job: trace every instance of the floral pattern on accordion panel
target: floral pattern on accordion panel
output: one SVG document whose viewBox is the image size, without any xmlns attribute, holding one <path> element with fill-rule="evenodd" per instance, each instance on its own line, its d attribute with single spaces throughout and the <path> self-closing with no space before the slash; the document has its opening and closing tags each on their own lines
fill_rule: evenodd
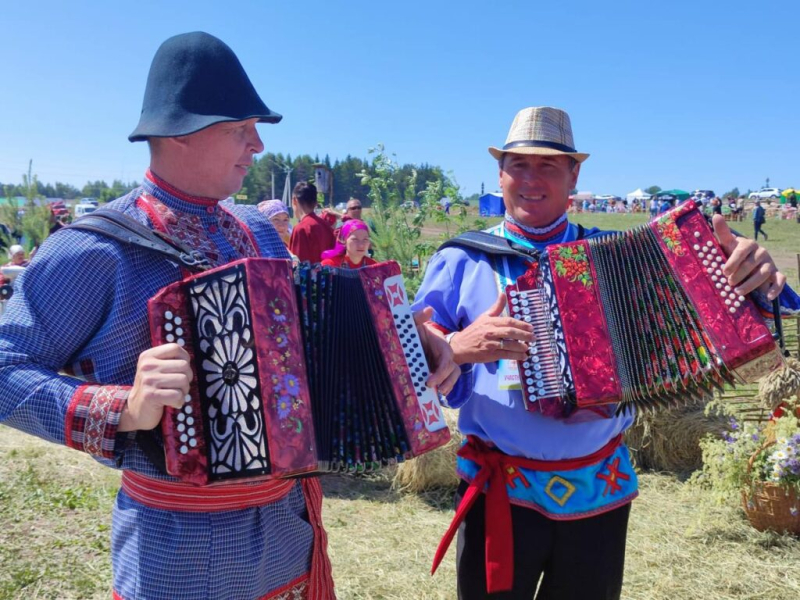
<svg viewBox="0 0 800 600">
<path fill-rule="evenodd" d="M 728 369 L 736 370 L 752 361 L 763 359 L 774 368 L 780 365 L 782 360 L 770 332 L 752 301 L 748 298 L 738 296 L 724 277 L 722 269 L 726 258 L 709 224 L 692 202 L 686 202 L 671 210 L 653 224 L 665 255 L 676 276 L 692 303 L 715 350 Z M 684 251 L 675 252 L 670 242 L 662 235 L 659 223 L 663 220 L 671 223 Z"/>
<path fill-rule="evenodd" d="M 562 277 L 566 277 L 570 282 L 579 282 L 586 287 L 592 286 L 593 282 L 589 261 L 584 246 L 566 245 L 559 247 L 556 253 L 557 258 L 554 262 L 554 267 L 557 274 Z"/>
<path fill-rule="evenodd" d="M 166 287 L 150 302 L 151 334 L 154 344 L 170 342 L 167 326 L 181 318 L 184 346 L 190 354 L 195 375 L 186 405 L 182 411 L 169 408 L 162 424 L 169 473 L 198 485 L 231 478 L 268 478 L 308 472 L 317 466 L 307 388 L 305 384 L 305 367 L 291 280 L 291 263 L 286 260 L 262 259 L 243 259 Z M 194 420 L 195 436 L 188 440 L 191 446 L 184 452 L 186 432 L 182 428 L 190 417 Z"/>
<path fill-rule="evenodd" d="M 547 256 L 552 270 L 555 293 L 561 312 L 561 320 L 572 372 L 578 406 L 582 407 L 619 401 L 621 397 L 621 389 L 616 371 L 616 364 L 603 306 L 595 281 L 597 277 L 590 260 L 589 244 L 584 241 L 548 247 Z M 569 272 L 563 265 L 560 270 L 558 264 L 565 260 L 565 256 L 579 265 Z"/>
<path fill-rule="evenodd" d="M 317 454 L 300 319 L 290 261 L 274 259 L 246 259 L 250 308 L 252 314 L 259 374 L 265 411 L 267 441 L 272 462 L 271 473 L 277 476 L 297 474 L 313 471 L 317 468 Z"/>
<path fill-rule="evenodd" d="M 665 247 L 673 253 L 679 256 L 683 256 L 685 251 L 682 242 L 682 236 L 672 214 L 668 213 L 656 220 L 656 227 L 659 235 Z"/>
</svg>

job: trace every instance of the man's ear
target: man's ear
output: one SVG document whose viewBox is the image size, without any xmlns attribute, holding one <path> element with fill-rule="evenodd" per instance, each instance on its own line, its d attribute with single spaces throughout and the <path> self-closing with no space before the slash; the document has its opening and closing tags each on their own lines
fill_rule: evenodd
<svg viewBox="0 0 800 600">
<path fill-rule="evenodd" d="M 577 183 L 579 176 L 581 166 L 581 162 L 576 162 L 575 166 L 573 167 L 572 174 L 573 178 L 571 187 L 574 189 L 577 189 Z"/>
</svg>

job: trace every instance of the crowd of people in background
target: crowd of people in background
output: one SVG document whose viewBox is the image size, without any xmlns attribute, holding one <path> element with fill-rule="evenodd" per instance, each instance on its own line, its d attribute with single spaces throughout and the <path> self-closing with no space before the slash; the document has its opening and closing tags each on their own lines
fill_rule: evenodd
<svg viewBox="0 0 800 600">
<path fill-rule="evenodd" d="M 741 221 L 749 217 L 763 225 L 768 217 L 773 217 L 800 222 L 797 193 L 793 191 L 787 195 L 784 203 L 752 200 L 742 197 L 727 196 L 723 198 L 712 195 L 691 196 L 690 198 L 702 204 L 703 210 L 707 215 L 720 214 L 730 220 Z M 670 196 L 653 195 L 648 199 L 638 199 L 608 198 L 604 197 L 576 199 L 570 207 L 568 213 L 604 213 L 608 214 L 647 213 L 653 218 L 668 211 L 676 205 L 676 200 Z M 763 230 L 759 227 L 757 233 L 765 234 Z"/>
<path fill-rule="evenodd" d="M 317 198 L 317 189 L 313 183 L 299 182 L 294 186 L 291 203 L 297 225 L 292 228 L 290 208 L 280 199 L 264 200 L 257 205 L 258 210 L 270 221 L 295 260 L 347 268 L 358 268 L 375 263 L 370 254 L 370 226 L 362 220 L 363 202 L 356 198 L 350 198 L 341 214 L 330 208 L 319 209 Z M 673 200 L 653 195 L 649 199 L 599 198 L 587 198 L 574 202 L 568 211 L 574 213 L 604 213 L 608 214 L 649 213 L 651 218 L 670 210 L 675 204 Z M 768 216 L 774 216 L 776 208 L 771 215 L 758 199 L 751 205 L 743 198 L 704 195 L 693 199 L 702 203 L 707 214 L 722 214 L 738 221 L 744 219 L 746 212 L 751 215 L 754 227 L 754 240 L 761 234 L 766 241 L 768 234 L 763 228 Z M 50 209 L 49 235 L 72 223 L 71 215 L 62 202 Z M 9 262 L 2 266 L 26 266 L 35 253 L 35 247 L 27 257 L 23 246 L 15 243 L 8 250 Z M 800 221 L 797 194 L 791 191 L 785 204 L 779 206 L 780 217 Z M 0 285 L 9 284 L 11 280 L 0 276 Z"/>
<path fill-rule="evenodd" d="M 370 228 L 361 218 L 363 206 L 360 200 L 352 198 L 348 201 L 344 213 L 340 215 L 335 211 L 329 208 L 318 211 L 317 190 L 315 184 L 300 181 L 293 190 L 291 203 L 297 222 L 293 229 L 290 224 L 289 208 L 280 200 L 276 199 L 262 201 L 257 208 L 273 225 L 295 260 L 304 261 L 343 268 L 358 268 L 376 263 L 368 254 L 370 249 Z"/>
</svg>

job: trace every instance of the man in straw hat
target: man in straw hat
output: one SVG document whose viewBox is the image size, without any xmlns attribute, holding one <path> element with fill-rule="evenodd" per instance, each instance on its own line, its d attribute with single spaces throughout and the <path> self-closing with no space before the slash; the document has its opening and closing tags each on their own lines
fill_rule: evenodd
<svg viewBox="0 0 800 600">
<path fill-rule="evenodd" d="M 441 249 L 430 261 L 416 301 L 434 308 L 430 326 L 449 341 L 463 374 L 447 399 L 451 407 L 460 408 L 459 427 L 469 440 L 459 453 L 458 471 L 463 480 L 457 492 L 457 514 L 434 558 L 434 571 L 457 530 L 458 596 L 463 600 L 483 598 L 532 599 L 537 592 L 537 599 L 580 600 L 619 598 L 621 589 L 629 505 L 637 494 L 637 480 L 621 436 L 634 420 L 631 414 L 614 415 L 614 410 L 581 410 L 554 416 L 524 409 L 520 387 L 507 384 L 517 372 L 513 361 L 523 360 L 533 335 L 530 324 L 506 316 L 504 288 L 528 269 L 523 258 L 493 256 L 476 249 L 452 246 Z M 504 221 L 487 231 L 530 249 L 602 235 L 596 228 L 584 229 L 567 221 L 570 191 L 576 187 L 581 166 L 589 155 L 576 150 L 568 114 L 556 108 L 534 106 L 516 114 L 504 147 L 488 149 L 499 165 L 499 181 L 506 209 Z M 779 295 L 786 281 L 766 252 L 749 240 L 734 238 L 721 218 L 713 221 L 717 236 L 730 257 L 724 271 L 746 293 L 759 288 L 770 300 Z"/>
<path fill-rule="evenodd" d="M 0 324 L 0 422 L 88 453 L 105 465 L 123 469 L 122 485 L 116 499 L 112 527 L 113 596 L 119 600 L 201 600 L 330 599 L 334 596 L 321 513 L 321 488 L 315 478 L 200 487 L 181 483 L 158 467 L 161 439 L 141 433 L 158 427 L 165 407 L 182 407 L 192 378 L 188 353 L 176 342 L 151 349 L 146 302 L 163 287 L 185 276 L 178 264 L 134 245 L 70 226 L 49 237 L 27 270 Z M 219 202 L 239 190 L 253 158 L 264 149 L 255 124 L 279 122 L 282 118 L 263 103 L 232 50 L 216 37 L 198 32 L 171 37 L 158 49 L 150 68 L 140 121 L 129 140 L 148 142 L 152 159 L 141 186 L 108 206 L 167 236 L 184 242 L 215 266 L 243 257 L 290 257 L 270 223 L 254 208 Z M 439 367 L 429 381 L 449 390 L 458 374 L 445 341 L 425 340 Z M 196 414 L 181 422 L 191 437 Z"/>
</svg>

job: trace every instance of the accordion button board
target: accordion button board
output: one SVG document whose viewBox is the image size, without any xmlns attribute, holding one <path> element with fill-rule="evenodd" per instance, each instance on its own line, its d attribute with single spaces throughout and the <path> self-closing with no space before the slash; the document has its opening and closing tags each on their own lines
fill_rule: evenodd
<svg viewBox="0 0 800 600">
<path fill-rule="evenodd" d="M 436 392 L 426 387 L 429 370 L 397 263 L 389 262 L 351 271 L 302 264 L 294 269 L 289 261 L 269 259 L 243 259 L 165 287 L 148 303 L 153 344 L 177 343 L 189 352 L 195 377 L 181 409 L 166 408 L 162 428 L 168 472 L 186 482 L 204 485 L 251 479 L 300 476 L 315 473 L 370 470 L 427 452 L 449 441 L 449 435 Z"/>
<path fill-rule="evenodd" d="M 645 225 L 627 231 L 548 247 L 531 269 L 505 290 L 511 317 L 533 324 L 536 341 L 530 344 L 526 360 L 518 364 L 525 408 L 565 418 L 576 408 L 617 404 L 620 411 L 636 406 L 647 410 L 703 397 L 726 384 L 748 383 L 783 365 L 783 359 L 771 333 L 753 300 L 737 293 L 723 272 L 726 257 L 708 223 L 693 202 L 686 202 Z"/>
</svg>

